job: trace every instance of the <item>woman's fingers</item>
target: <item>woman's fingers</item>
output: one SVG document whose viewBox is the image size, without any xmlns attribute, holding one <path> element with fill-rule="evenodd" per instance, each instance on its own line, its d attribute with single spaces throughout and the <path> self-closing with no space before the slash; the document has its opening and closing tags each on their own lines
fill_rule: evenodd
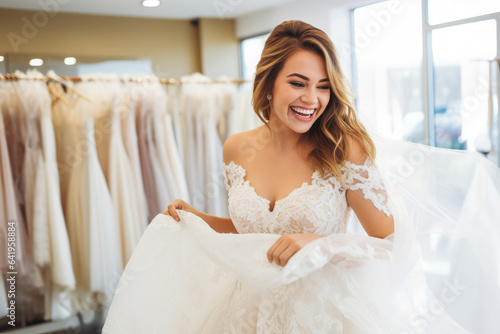
<svg viewBox="0 0 500 334">
<path fill-rule="evenodd" d="M 282 237 L 280 237 L 271 247 L 268 251 L 267 254 L 268 261 L 271 263 L 273 262 L 273 258 L 275 250 L 281 243 L 282 241 Z"/>
<path fill-rule="evenodd" d="M 279 256 L 280 264 L 281 266 L 285 266 L 288 262 L 291 257 L 296 253 L 296 250 L 292 247 L 287 247 Z"/>
<path fill-rule="evenodd" d="M 169 210 L 170 213 L 173 218 L 178 221 L 180 220 L 176 210 L 177 206 L 174 201 L 174 203 L 173 203 L 168 206 Z"/>
<path fill-rule="evenodd" d="M 182 201 L 180 200 L 174 200 L 172 203 L 167 206 L 167 208 L 163 213 L 163 214 L 171 216 L 176 220 L 179 221 L 180 219 L 178 215 L 176 210 L 178 209 L 182 209 Z"/>
<path fill-rule="evenodd" d="M 182 200 L 176 200 L 171 204 L 171 208 L 170 211 L 173 217 L 178 221 L 180 220 L 180 219 L 176 210 L 179 209 L 183 209 L 183 204 Z"/>
<path fill-rule="evenodd" d="M 267 253 L 268 260 L 270 263 L 275 262 L 277 265 L 284 266 L 288 263 L 289 259 L 301 248 L 294 239 L 294 235 L 282 235 L 271 247 Z"/>
<path fill-rule="evenodd" d="M 288 248 L 289 248 L 289 244 L 285 241 L 281 243 L 280 244 L 274 251 L 273 254 L 273 261 L 278 265 L 283 266 L 283 262 L 286 262 L 287 259 L 284 258 L 283 255 Z"/>
<path fill-rule="evenodd" d="M 274 262 L 278 265 L 284 265 L 288 260 L 289 259 L 285 256 L 289 253 L 285 251 L 290 247 L 289 242 L 287 242 L 287 240 L 286 236 L 283 236 L 278 239 L 268 251 L 267 255 L 270 263 Z"/>
</svg>

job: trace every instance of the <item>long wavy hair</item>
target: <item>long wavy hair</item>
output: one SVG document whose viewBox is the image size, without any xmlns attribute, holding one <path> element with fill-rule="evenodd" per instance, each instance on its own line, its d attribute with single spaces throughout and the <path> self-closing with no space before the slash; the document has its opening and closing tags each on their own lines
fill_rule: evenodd
<svg viewBox="0 0 500 334">
<path fill-rule="evenodd" d="M 341 167 L 349 155 L 351 146 L 349 140 L 355 140 L 361 145 L 364 154 L 373 163 L 375 158 L 375 147 L 365 128 L 357 119 L 354 104 L 354 97 L 351 86 L 345 77 L 340 67 L 336 49 L 327 34 L 321 30 L 299 20 L 288 20 L 276 26 L 267 39 L 259 62 L 257 66 L 253 89 L 253 95 L 252 102 L 254 111 L 269 129 L 268 123 L 271 111 L 271 104 L 266 95 L 272 91 L 277 75 L 283 67 L 285 62 L 291 55 L 300 50 L 309 50 L 319 55 L 325 60 L 326 68 L 330 84 L 330 100 L 321 116 L 317 119 L 309 130 L 301 135 L 298 144 L 311 143 L 314 147 L 307 157 L 314 167 L 323 174 L 323 170 L 329 172 L 341 182 Z"/>
</svg>

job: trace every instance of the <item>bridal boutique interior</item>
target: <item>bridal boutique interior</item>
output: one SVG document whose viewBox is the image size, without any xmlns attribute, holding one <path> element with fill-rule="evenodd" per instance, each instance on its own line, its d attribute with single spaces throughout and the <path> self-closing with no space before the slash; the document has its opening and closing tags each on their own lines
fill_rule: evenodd
<svg viewBox="0 0 500 334">
<path fill-rule="evenodd" d="M 182 199 L 207 214 L 229 217 L 223 176 L 222 147 L 229 135 L 262 125 L 252 108 L 253 75 L 267 36 L 276 25 L 291 18 L 306 21 L 327 32 L 337 48 L 342 67 L 355 91 L 357 113 L 368 128 L 391 138 L 437 147 L 468 151 L 500 166 L 500 72 L 500 5 L 497 1 L 355 0 L 208 1 L 90 1 L 76 0 L 0 1 L 0 248 L 0 265 L 3 277 L 0 283 L 0 333 L 100 333 L 106 312 L 121 274 L 149 222 L 175 199 Z M 499 325 L 464 323 L 482 333 L 498 333 Z M 7 248 L 7 236 L 15 238 L 15 249 Z"/>
</svg>

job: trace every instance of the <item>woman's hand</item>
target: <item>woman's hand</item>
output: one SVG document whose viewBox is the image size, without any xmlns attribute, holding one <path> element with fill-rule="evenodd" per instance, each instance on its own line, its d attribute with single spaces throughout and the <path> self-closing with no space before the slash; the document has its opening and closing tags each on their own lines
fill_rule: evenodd
<svg viewBox="0 0 500 334">
<path fill-rule="evenodd" d="M 324 236 L 312 234 L 288 234 L 280 237 L 267 252 L 267 256 L 270 263 L 274 262 L 278 265 L 285 266 L 290 258 L 297 252 L 310 242 L 317 239 L 324 237 Z"/>
<path fill-rule="evenodd" d="M 172 203 L 168 205 L 167 209 L 163 212 L 164 215 L 168 215 L 171 216 L 178 221 L 179 221 L 179 217 L 176 211 L 177 210 L 181 210 L 190 212 L 194 214 L 198 215 L 198 210 L 197 210 L 192 206 L 183 200 L 181 199 L 177 199 L 172 202 Z"/>
</svg>

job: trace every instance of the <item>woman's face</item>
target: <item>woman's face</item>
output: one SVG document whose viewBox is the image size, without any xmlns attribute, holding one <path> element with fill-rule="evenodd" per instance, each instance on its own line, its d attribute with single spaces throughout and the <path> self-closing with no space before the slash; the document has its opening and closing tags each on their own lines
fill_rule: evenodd
<svg viewBox="0 0 500 334">
<path fill-rule="evenodd" d="M 271 122 L 280 122 L 292 130 L 298 133 L 303 133 L 308 131 L 317 118 L 318 119 L 324 111 L 330 99 L 330 85 L 327 73 L 324 59 L 317 54 L 308 50 L 299 50 L 286 60 L 282 69 L 278 74 L 273 88 L 271 104 Z"/>
</svg>

